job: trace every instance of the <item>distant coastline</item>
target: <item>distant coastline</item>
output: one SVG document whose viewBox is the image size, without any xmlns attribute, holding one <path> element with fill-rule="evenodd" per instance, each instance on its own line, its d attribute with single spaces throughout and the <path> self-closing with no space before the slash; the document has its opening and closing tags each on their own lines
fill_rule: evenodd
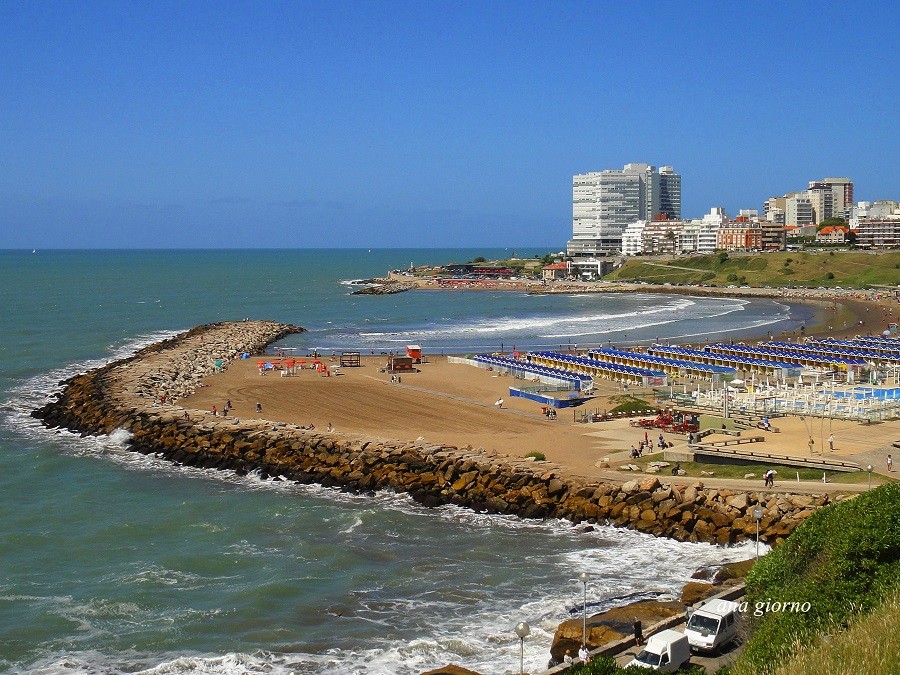
<svg viewBox="0 0 900 675">
<path fill-rule="evenodd" d="M 868 333 L 878 334 L 891 322 L 900 318 L 900 309 L 897 301 L 878 291 L 823 289 L 747 288 L 728 288 L 709 286 L 612 282 L 547 281 L 511 280 L 472 280 L 437 278 L 424 278 L 391 272 L 385 278 L 368 280 L 387 290 L 370 294 L 384 294 L 415 290 L 437 291 L 448 290 L 481 292 L 492 291 L 553 295 L 608 293 L 653 293 L 709 297 L 761 298 L 789 303 L 810 305 L 816 309 L 816 319 L 802 331 L 804 336 L 845 338 Z M 770 337 L 767 332 L 745 335 L 743 339 L 758 340 Z M 777 335 L 786 336 L 799 335 L 799 331 L 785 331 Z"/>
</svg>

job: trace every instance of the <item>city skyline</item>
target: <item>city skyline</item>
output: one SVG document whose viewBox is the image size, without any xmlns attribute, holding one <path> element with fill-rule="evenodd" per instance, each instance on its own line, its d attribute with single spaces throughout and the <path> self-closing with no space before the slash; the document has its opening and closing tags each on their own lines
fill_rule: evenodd
<svg viewBox="0 0 900 675">
<path fill-rule="evenodd" d="M 900 69 L 887 48 L 900 11 L 891 4 L 837 5 L 723 6 L 719 3 L 523 6 L 388 3 L 377 5 L 156 3 L 146 7 L 97 2 L 53 6 L 13 1 L 0 6 L 0 76 L 9 103 L 0 112 L 0 248 L 181 248 L 228 247 L 561 246 L 572 236 L 572 176 L 637 163 L 674 166 L 682 178 L 681 209 L 684 218 L 697 218 L 714 207 L 763 210 L 767 198 L 805 189 L 809 181 L 825 176 L 851 176 L 856 200 L 899 199 L 893 159 L 900 148 L 892 87 Z M 850 38 L 836 40 L 838 25 Z"/>
</svg>

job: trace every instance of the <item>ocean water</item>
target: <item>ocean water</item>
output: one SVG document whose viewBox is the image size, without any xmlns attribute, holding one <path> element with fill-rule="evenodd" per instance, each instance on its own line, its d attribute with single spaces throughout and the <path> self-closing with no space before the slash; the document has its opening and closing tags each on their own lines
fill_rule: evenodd
<svg viewBox="0 0 900 675">
<path fill-rule="evenodd" d="M 401 250 L 303 251 L 0 251 L 0 601 L 0 671 L 19 673 L 417 673 L 452 661 L 485 673 L 517 673 L 519 644 L 512 627 L 526 619 L 534 631 L 525 644 L 525 667 L 535 671 L 545 664 L 556 623 L 581 612 L 582 586 L 574 578 L 587 571 L 589 608 L 602 609 L 625 597 L 672 597 L 697 566 L 747 556 L 751 550 L 676 543 L 622 530 L 474 514 L 451 506 L 428 511 L 402 495 L 353 496 L 327 489 L 182 468 L 126 451 L 127 434 L 92 439 L 45 429 L 29 416 L 67 377 L 199 323 L 248 317 L 294 322 L 310 330 L 285 342 L 302 348 L 392 350 L 414 340 L 431 353 L 534 346 L 624 344 L 663 338 L 687 342 L 791 328 L 810 320 L 809 309 L 771 302 L 652 295 L 532 296 L 516 293 L 415 292 L 382 297 L 349 295 L 349 280 L 383 274 L 387 269 L 499 255 L 504 251 Z"/>
</svg>

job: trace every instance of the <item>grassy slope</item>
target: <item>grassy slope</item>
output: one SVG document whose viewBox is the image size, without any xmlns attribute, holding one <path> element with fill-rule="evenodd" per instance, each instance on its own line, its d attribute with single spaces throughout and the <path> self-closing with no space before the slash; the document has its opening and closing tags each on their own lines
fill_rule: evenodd
<svg viewBox="0 0 900 675">
<path fill-rule="evenodd" d="M 776 252 L 760 255 L 743 255 L 731 254 L 725 261 L 721 261 L 719 254 L 696 256 L 682 256 L 668 260 L 636 258 L 630 259 L 623 266 L 603 279 L 607 281 L 647 281 L 652 283 L 715 284 L 719 286 L 733 284 L 780 287 L 785 286 L 863 287 L 867 285 L 895 285 L 900 283 L 900 251 L 892 251 L 873 255 L 862 251 L 815 252 Z M 833 279 L 826 278 L 829 273 L 834 275 Z"/>
<path fill-rule="evenodd" d="M 883 605 L 869 615 L 854 621 L 848 630 L 830 636 L 814 645 L 800 648 L 791 660 L 776 668 L 773 675 L 856 675 L 863 672 L 869 675 L 898 675 L 900 671 L 900 591 L 896 591 L 886 599 Z"/>
<path fill-rule="evenodd" d="M 821 635 L 838 632 L 858 615 L 867 615 L 900 589 L 900 484 L 892 483 L 863 494 L 853 499 L 817 511 L 782 544 L 754 566 L 747 580 L 747 600 L 751 610 L 761 603 L 809 603 L 809 610 L 804 612 L 778 611 L 750 618 L 751 636 L 732 671 L 736 675 L 759 675 L 772 673 L 803 645 L 816 645 Z"/>
</svg>

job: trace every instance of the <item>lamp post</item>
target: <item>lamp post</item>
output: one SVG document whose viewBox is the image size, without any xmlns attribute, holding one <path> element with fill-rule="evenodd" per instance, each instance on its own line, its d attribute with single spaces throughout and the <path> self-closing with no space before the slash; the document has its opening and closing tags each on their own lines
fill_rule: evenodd
<svg viewBox="0 0 900 675">
<path fill-rule="evenodd" d="M 753 509 L 753 515 L 756 521 L 756 559 L 758 562 L 759 554 L 759 533 L 760 521 L 762 517 L 763 512 L 761 507 L 758 506 Z"/>
<path fill-rule="evenodd" d="M 585 572 L 581 572 L 578 578 L 583 584 L 583 627 L 582 644 L 585 645 L 587 644 L 586 637 L 586 586 L 590 576 Z"/>
<path fill-rule="evenodd" d="M 867 467 L 868 475 L 868 489 L 870 490 L 871 488 L 872 476 L 873 467 L 870 463 Z"/>
<path fill-rule="evenodd" d="M 515 631 L 520 640 L 520 675 L 524 675 L 524 640 L 530 633 L 530 627 L 528 623 L 523 621 L 518 623 L 515 627 Z"/>
</svg>

